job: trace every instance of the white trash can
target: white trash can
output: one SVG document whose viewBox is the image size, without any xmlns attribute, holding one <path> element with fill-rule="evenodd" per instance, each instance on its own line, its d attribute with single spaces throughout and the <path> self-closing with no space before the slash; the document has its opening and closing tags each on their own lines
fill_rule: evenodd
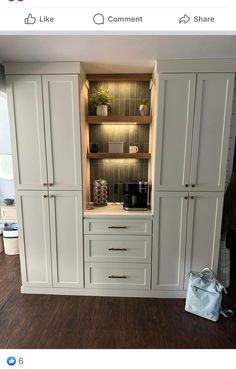
<svg viewBox="0 0 236 369">
<path fill-rule="evenodd" d="M 3 238 L 5 254 L 10 255 L 15 255 L 19 254 L 18 232 L 18 225 L 15 223 L 11 223 L 9 224 L 5 224 L 3 231 Z"/>
<path fill-rule="evenodd" d="M 3 237 L 3 229 L 4 225 L 0 223 L 0 252 L 1 254 L 4 250 Z"/>
</svg>

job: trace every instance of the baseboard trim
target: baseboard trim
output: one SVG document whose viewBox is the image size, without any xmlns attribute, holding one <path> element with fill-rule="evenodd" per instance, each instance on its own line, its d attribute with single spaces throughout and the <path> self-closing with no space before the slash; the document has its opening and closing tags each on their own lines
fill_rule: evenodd
<svg viewBox="0 0 236 369">
<path fill-rule="evenodd" d="M 137 290 L 111 290 L 105 289 L 107 290 L 95 289 L 86 289 L 60 288 L 54 287 L 56 288 L 34 287 L 29 287 L 21 286 L 21 294 L 39 294 L 56 295 L 60 295 L 89 296 L 93 296 L 116 297 L 130 297 L 153 298 L 186 298 L 186 291 L 157 291 L 151 290 L 153 291 Z"/>
</svg>

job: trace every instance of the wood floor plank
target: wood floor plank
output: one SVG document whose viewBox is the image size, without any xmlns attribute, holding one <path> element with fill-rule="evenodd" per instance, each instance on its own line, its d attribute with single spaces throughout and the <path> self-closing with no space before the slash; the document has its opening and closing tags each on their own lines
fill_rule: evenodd
<svg viewBox="0 0 236 369">
<path fill-rule="evenodd" d="M 184 312 L 185 299 L 155 299 L 133 298 L 100 297 L 66 296 L 34 295 L 21 295 L 20 290 L 20 269 L 18 256 L 7 256 L 0 253 L 0 348 L 22 349 L 31 348 L 98 348 L 102 349 L 125 348 L 144 349 L 173 348 L 236 348 L 236 315 L 229 319 L 220 318 L 218 324 Z M 236 277 L 234 271 L 234 278 L 228 296 L 224 297 L 224 304 L 236 310 L 236 291 L 235 287 Z"/>
</svg>

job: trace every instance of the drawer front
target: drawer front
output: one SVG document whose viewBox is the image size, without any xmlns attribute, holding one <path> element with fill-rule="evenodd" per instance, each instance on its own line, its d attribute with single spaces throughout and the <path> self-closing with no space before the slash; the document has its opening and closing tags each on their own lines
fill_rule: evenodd
<svg viewBox="0 0 236 369">
<path fill-rule="evenodd" d="M 123 234 L 121 235 L 128 234 L 138 235 L 140 234 L 152 235 L 152 220 L 128 220 L 123 219 L 119 220 L 119 219 L 115 220 L 103 219 L 85 219 L 84 224 L 85 234 L 118 234 L 116 235 Z"/>
<path fill-rule="evenodd" d="M 115 263 L 111 264 L 107 263 L 85 263 L 85 284 L 86 288 L 92 288 L 123 289 L 150 289 L 150 264 L 141 264 Z"/>
<path fill-rule="evenodd" d="M 16 220 L 17 216 L 16 212 L 16 208 L 14 207 L 1 207 L 1 219 L 4 220 Z"/>
<path fill-rule="evenodd" d="M 97 235 L 88 235 L 84 237 L 85 257 L 86 262 L 140 262 L 147 263 L 151 262 L 151 236 L 129 236 L 115 235 L 111 236 Z"/>
</svg>

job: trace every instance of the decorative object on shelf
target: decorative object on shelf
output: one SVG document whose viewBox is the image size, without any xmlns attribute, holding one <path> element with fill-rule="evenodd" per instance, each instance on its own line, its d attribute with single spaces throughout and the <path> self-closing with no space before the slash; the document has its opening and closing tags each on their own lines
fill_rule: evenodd
<svg viewBox="0 0 236 369">
<path fill-rule="evenodd" d="M 124 143 L 122 142 L 109 142 L 108 147 L 109 147 L 108 150 L 109 153 L 123 153 L 124 151 Z"/>
<path fill-rule="evenodd" d="M 105 206 L 107 205 L 108 197 L 108 185 L 106 180 L 102 179 L 98 179 L 93 181 L 93 202 L 94 206 Z"/>
<path fill-rule="evenodd" d="M 90 147 L 90 152 L 93 153 L 98 153 L 99 149 L 99 148 L 98 144 L 94 143 L 92 143 Z"/>
<path fill-rule="evenodd" d="M 89 96 L 89 101 L 90 105 L 96 107 L 96 112 L 97 116 L 107 116 L 108 114 L 108 109 L 111 104 L 113 97 L 110 92 L 109 89 L 102 87 L 101 88 L 97 90 L 95 89 L 94 88 Z"/>
<path fill-rule="evenodd" d="M 224 202 L 222 222 L 221 233 L 221 238 L 219 254 L 218 274 L 218 278 L 221 282 L 227 289 L 230 285 L 230 250 L 226 246 L 226 240 L 227 234 L 231 227 L 236 221 L 236 175 L 232 175 L 232 176 L 224 196 Z"/>
<path fill-rule="evenodd" d="M 8 206 L 13 205 L 13 204 L 15 200 L 11 198 L 7 198 L 3 199 L 4 204 Z"/>
<path fill-rule="evenodd" d="M 139 150 L 138 146 L 129 146 L 129 153 L 137 153 Z"/>
<path fill-rule="evenodd" d="M 148 100 L 144 100 L 140 106 L 139 109 L 141 117 L 142 116 L 147 116 L 149 112 L 149 104 Z"/>
</svg>

